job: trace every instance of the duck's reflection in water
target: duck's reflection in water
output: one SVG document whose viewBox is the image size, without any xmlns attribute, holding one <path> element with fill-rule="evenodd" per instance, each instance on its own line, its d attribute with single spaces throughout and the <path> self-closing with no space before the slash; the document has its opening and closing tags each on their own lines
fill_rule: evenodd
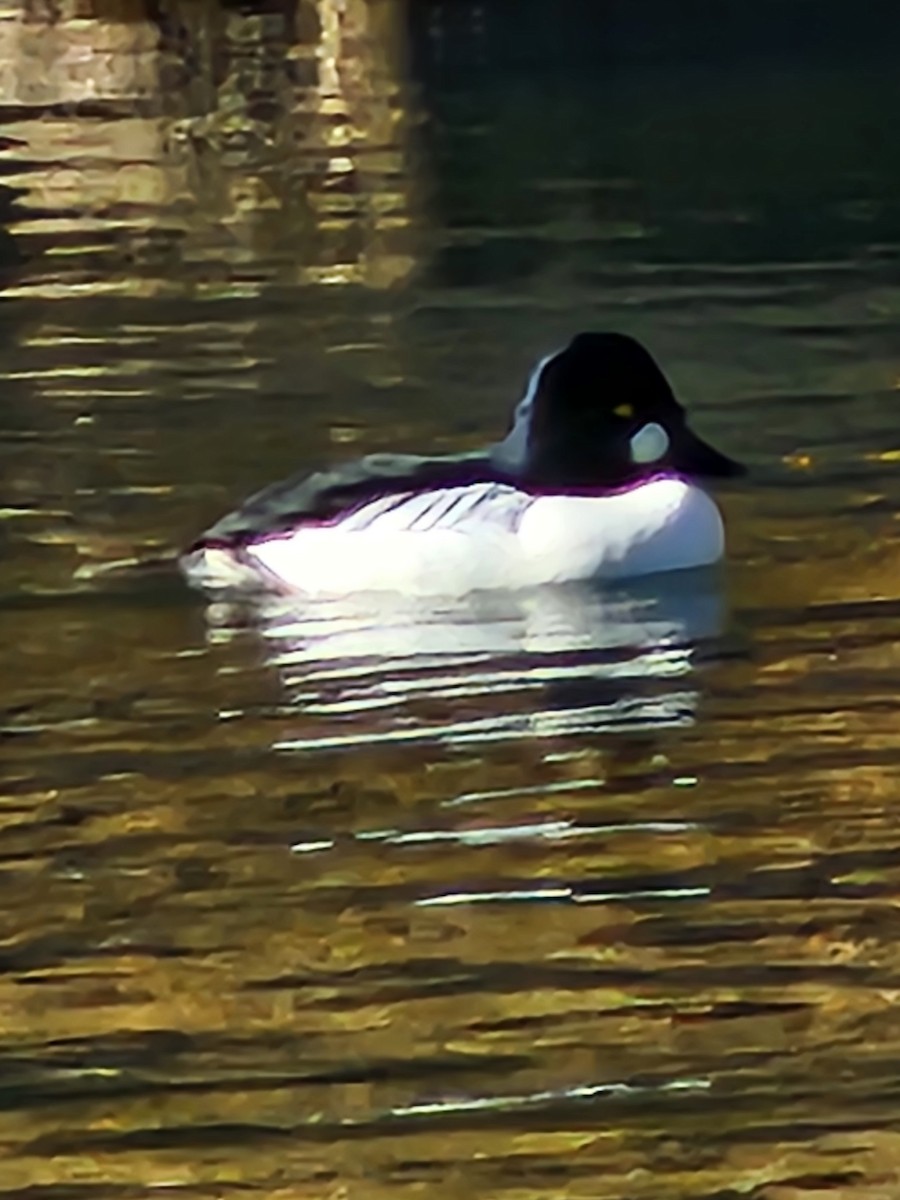
<svg viewBox="0 0 900 1200">
<path fill-rule="evenodd" d="M 267 663 L 278 671 L 290 708 L 299 717 L 296 735 L 279 739 L 277 747 L 284 750 L 337 749 L 385 741 L 455 744 L 671 728 L 693 723 L 697 705 L 696 653 L 701 646 L 713 644 L 722 631 L 724 608 L 718 574 L 704 571 L 675 574 L 612 590 L 581 585 L 473 595 L 460 600 L 413 601 L 373 594 L 316 602 L 269 598 L 239 607 L 217 603 L 209 608 L 211 632 L 218 640 L 251 624 L 260 635 Z"/>
</svg>

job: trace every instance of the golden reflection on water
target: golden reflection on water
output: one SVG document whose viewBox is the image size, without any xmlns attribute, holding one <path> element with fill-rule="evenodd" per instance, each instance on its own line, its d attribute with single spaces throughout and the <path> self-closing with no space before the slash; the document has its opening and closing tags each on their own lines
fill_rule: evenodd
<svg viewBox="0 0 900 1200">
<path fill-rule="evenodd" d="M 755 231 L 760 203 L 742 163 L 735 196 L 668 196 L 664 213 L 640 207 L 674 172 L 666 146 L 707 144 L 706 109 L 668 110 L 656 144 L 651 118 L 624 102 L 612 127 L 590 110 L 605 152 L 623 129 L 640 147 L 599 181 L 581 164 L 587 142 L 518 92 L 486 98 L 454 133 L 483 168 L 443 167 L 445 196 L 464 181 L 474 218 L 446 217 L 431 196 L 440 157 L 424 155 L 426 102 L 410 81 L 404 5 L 383 0 L 307 0 L 257 9 L 200 2 L 80 4 L 0 4 L 0 98 L 6 109 L 3 185 L 17 189 L 10 229 L 19 260 L 4 264 L 0 609 L 3 669 L 0 852 L 0 1092 L 4 1130 L 0 1190 L 18 1198 L 257 1197 L 569 1197 L 587 1200 L 891 1198 L 899 1194 L 896 762 L 897 551 L 895 283 L 866 224 L 871 196 L 853 200 L 858 243 L 828 241 L 796 261 L 669 260 L 653 239 L 662 219 Z M 303 463 L 392 445 L 459 449 L 499 431 L 531 360 L 580 323 L 627 327 L 658 348 L 702 428 L 757 469 L 724 499 L 732 557 L 726 577 L 673 596 L 504 597 L 471 612 L 252 612 L 201 607 L 171 575 L 119 580 L 93 568 L 177 546 L 242 493 Z M 497 277 L 504 259 L 455 281 L 440 253 L 528 243 L 551 249 L 531 277 Z M 505 218 L 503 196 L 523 192 L 521 171 L 499 174 L 508 154 L 525 153 L 545 212 Z M 852 176 L 835 116 L 823 180 Z M 809 106 L 846 116 L 849 100 L 808 78 Z M 778 137 L 808 144 L 770 78 Z"/>
<path fill-rule="evenodd" d="M 358 283 L 377 288 L 401 284 L 415 268 L 418 187 L 409 168 L 413 133 L 398 30 L 404 6 L 383 0 L 303 0 L 257 16 L 201 0 L 185 3 L 164 4 L 166 38 L 138 4 L 123 6 L 113 19 L 96 16 L 29 22 L 10 16 L 0 23 L 0 103 L 22 112 L 22 119 L 6 122 L 4 133 L 27 144 L 23 172 L 7 176 L 7 186 L 22 188 L 17 232 L 26 255 L 40 258 L 7 295 L 50 299 L 104 293 L 133 296 L 254 296 L 266 280 L 282 283 Z M 64 256 L 65 275 L 55 269 Z"/>
</svg>

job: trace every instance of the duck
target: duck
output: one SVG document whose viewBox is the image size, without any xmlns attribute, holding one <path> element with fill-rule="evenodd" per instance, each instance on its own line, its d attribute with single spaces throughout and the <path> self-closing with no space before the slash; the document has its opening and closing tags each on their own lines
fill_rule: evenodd
<svg viewBox="0 0 900 1200">
<path fill-rule="evenodd" d="M 588 581 L 617 581 L 708 566 L 722 559 L 725 543 L 722 515 L 704 483 L 743 474 L 744 467 L 693 433 L 666 377 L 649 351 L 634 338 L 619 332 L 581 332 L 563 348 L 545 356 L 534 367 L 505 437 L 481 450 L 445 456 L 376 453 L 317 473 L 297 475 L 264 488 L 206 530 L 180 557 L 187 580 L 207 591 L 258 589 L 314 597 L 337 597 L 370 591 L 434 596 Z"/>
</svg>

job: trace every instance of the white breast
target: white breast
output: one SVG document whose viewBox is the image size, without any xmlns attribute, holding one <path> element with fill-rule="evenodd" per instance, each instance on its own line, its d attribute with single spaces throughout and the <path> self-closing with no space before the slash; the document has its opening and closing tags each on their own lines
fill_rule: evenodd
<svg viewBox="0 0 900 1200">
<path fill-rule="evenodd" d="M 518 534 L 522 560 L 536 577 L 529 582 L 565 581 L 594 578 L 618 579 L 707 565 L 720 559 L 724 550 L 724 530 L 720 514 L 713 500 L 701 489 L 677 478 L 660 478 L 633 489 L 601 498 L 574 496 L 548 496 L 537 499 L 524 516 Z"/>
<path fill-rule="evenodd" d="M 305 527 L 291 533 L 271 537 L 247 548 L 244 552 L 285 585 L 317 596 L 361 591 L 399 591 L 415 595 L 454 594 L 501 587 L 518 588 L 545 583 L 592 579 L 618 579 L 707 564 L 720 559 L 723 549 L 723 526 L 716 505 L 703 491 L 679 479 L 663 478 L 612 496 L 531 496 L 507 485 L 483 484 L 381 498 L 328 525 Z"/>
</svg>

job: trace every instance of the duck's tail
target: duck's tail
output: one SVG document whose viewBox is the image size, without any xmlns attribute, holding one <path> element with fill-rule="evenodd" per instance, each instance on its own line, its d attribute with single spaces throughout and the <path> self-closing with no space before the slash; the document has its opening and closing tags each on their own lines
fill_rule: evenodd
<svg viewBox="0 0 900 1200">
<path fill-rule="evenodd" d="M 155 578 L 170 578 L 181 575 L 180 555 L 174 550 L 164 550 L 158 553 L 112 560 L 84 562 L 75 570 L 74 579 L 80 583 L 110 582 L 132 582 L 138 579 Z"/>
</svg>

